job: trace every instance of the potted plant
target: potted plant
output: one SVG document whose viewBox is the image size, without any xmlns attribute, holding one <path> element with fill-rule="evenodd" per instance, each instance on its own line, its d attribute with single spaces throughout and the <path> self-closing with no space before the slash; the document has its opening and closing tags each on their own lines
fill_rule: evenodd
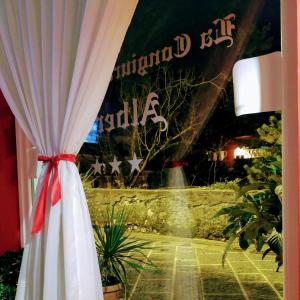
<svg viewBox="0 0 300 300">
<path fill-rule="evenodd" d="M 108 215 L 108 220 L 102 227 L 94 226 L 94 232 L 99 265 L 101 273 L 104 296 L 104 300 L 110 300 L 119 299 L 120 294 L 122 289 L 125 289 L 125 296 L 126 294 L 127 270 L 128 266 L 138 272 L 140 272 L 148 267 L 156 268 L 143 252 L 142 250 L 151 249 L 151 241 L 139 241 L 131 237 L 127 231 L 126 220 L 128 216 L 124 208 L 119 212 L 115 212 L 115 207 L 113 206 L 111 211 Z"/>
</svg>

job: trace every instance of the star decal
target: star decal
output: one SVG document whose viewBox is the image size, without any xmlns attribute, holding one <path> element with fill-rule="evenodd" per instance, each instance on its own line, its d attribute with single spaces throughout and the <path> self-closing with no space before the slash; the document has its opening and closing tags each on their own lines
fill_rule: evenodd
<svg viewBox="0 0 300 300">
<path fill-rule="evenodd" d="M 97 173 L 101 174 L 101 169 L 102 163 L 99 163 L 99 160 L 97 156 L 95 163 L 91 165 L 93 167 L 94 171 L 94 175 L 98 174 Z"/>
<path fill-rule="evenodd" d="M 131 165 L 131 173 L 133 173 L 135 169 L 136 170 L 139 172 L 140 172 L 140 169 L 139 164 L 144 160 L 142 159 L 138 159 L 135 152 L 132 160 L 128 160 L 128 161 Z"/>
<path fill-rule="evenodd" d="M 121 161 L 117 161 L 116 156 L 114 156 L 114 160 L 111 162 L 108 163 L 112 166 L 112 170 L 111 173 L 114 174 L 112 173 L 116 172 L 120 174 L 119 166 L 121 163 Z"/>
</svg>

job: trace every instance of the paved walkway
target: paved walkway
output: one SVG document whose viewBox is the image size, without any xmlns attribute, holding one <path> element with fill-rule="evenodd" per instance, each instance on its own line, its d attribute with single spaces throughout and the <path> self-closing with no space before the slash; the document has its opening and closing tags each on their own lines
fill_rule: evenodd
<svg viewBox="0 0 300 300">
<path fill-rule="evenodd" d="M 225 243 L 223 242 L 196 239 L 180 238 L 147 234 L 138 234 L 139 239 L 153 240 L 153 249 L 147 253 L 148 257 L 159 267 L 161 273 L 147 272 L 143 272 L 139 275 L 133 271 L 129 271 L 129 285 L 127 291 L 127 298 L 133 300 L 206 300 L 272 300 L 283 299 L 283 269 L 276 273 L 276 266 L 273 255 L 268 255 L 262 262 L 261 253 L 257 254 L 254 250 L 242 251 L 236 246 L 228 256 L 225 268 L 221 267 L 221 257 Z"/>
</svg>

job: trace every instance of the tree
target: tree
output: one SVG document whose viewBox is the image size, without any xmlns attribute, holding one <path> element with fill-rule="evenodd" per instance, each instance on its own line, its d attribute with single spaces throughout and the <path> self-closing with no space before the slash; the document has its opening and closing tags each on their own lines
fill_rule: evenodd
<svg viewBox="0 0 300 300">
<path fill-rule="evenodd" d="M 245 168 L 248 174 L 247 178 L 250 184 L 267 184 L 269 188 L 274 192 L 276 187 L 281 184 L 282 180 L 282 157 L 281 150 L 282 146 L 281 121 L 276 115 L 270 117 L 269 124 L 264 124 L 259 128 L 257 130 L 260 139 L 263 143 L 264 147 L 264 157 L 260 158 L 254 159 L 253 164 L 250 166 L 246 165 Z"/>
<path fill-rule="evenodd" d="M 225 93 L 224 87 L 225 83 L 224 75 L 220 74 L 208 80 L 203 80 L 196 79 L 192 71 L 179 72 L 178 76 L 173 73 L 170 69 L 160 68 L 155 75 L 155 78 L 149 77 L 138 83 L 131 85 L 130 89 L 123 86 L 120 87 L 121 101 L 127 101 L 130 99 L 138 99 L 139 103 L 143 102 L 151 93 L 156 95 L 159 103 L 155 108 L 157 115 L 163 116 L 168 123 L 167 129 L 163 123 L 154 123 L 149 120 L 141 126 L 131 127 L 129 135 L 119 138 L 118 142 L 127 143 L 129 147 L 129 156 L 133 156 L 134 153 L 143 158 L 140 168 L 140 172 L 136 172 L 129 177 L 127 184 L 129 186 L 134 186 L 139 176 L 147 167 L 149 163 L 159 156 L 166 155 L 169 159 L 180 160 L 192 142 L 199 134 L 204 127 L 216 104 L 209 97 L 205 97 L 211 91 L 219 95 Z M 138 105 L 138 119 L 142 120 L 146 104 Z M 173 153 L 167 152 L 172 148 Z M 203 96 L 199 98 L 200 93 Z M 108 140 L 105 140 L 106 146 Z M 134 113 L 130 111 L 131 115 Z"/>
</svg>

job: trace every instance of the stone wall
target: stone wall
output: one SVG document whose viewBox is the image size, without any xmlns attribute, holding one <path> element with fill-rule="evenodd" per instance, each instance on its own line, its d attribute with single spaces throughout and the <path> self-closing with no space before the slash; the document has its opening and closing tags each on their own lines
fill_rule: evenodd
<svg viewBox="0 0 300 300">
<path fill-rule="evenodd" d="M 225 217 L 212 218 L 213 216 L 220 208 L 233 204 L 236 200 L 236 196 L 234 190 L 214 190 L 202 188 L 174 189 L 158 189 L 154 190 L 138 189 L 94 189 L 94 192 L 89 196 L 88 203 L 93 224 L 102 224 L 107 218 L 108 211 L 110 206 L 114 204 L 117 209 L 126 206 L 126 210 L 129 212 L 128 223 L 131 230 L 145 232 L 150 232 L 162 234 L 168 234 L 187 237 L 212 238 L 222 238 L 221 232 L 226 224 Z"/>
</svg>

